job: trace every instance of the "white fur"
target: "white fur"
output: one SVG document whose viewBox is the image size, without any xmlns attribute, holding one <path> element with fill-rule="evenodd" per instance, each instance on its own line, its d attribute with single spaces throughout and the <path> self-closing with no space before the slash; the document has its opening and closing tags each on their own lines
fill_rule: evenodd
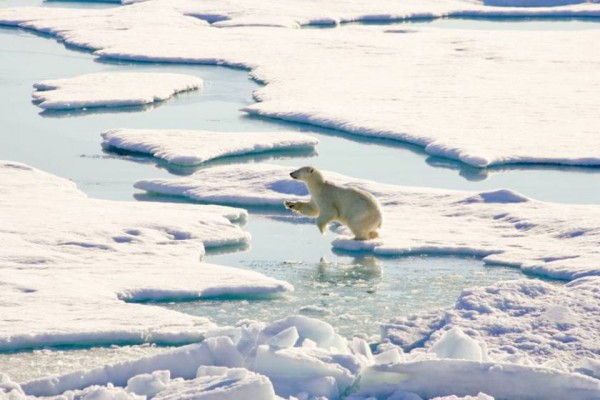
<svg viewBox="0 0 600 400">
<path fill-rule="evenodd" d="M 320 171 L 312 167 L 304 167 L 290 173 L 290 177 L 305 182 L 311 196 L 310 202 L 296 202 L 288 201 L 284 203 L 286 207 L 300 214 L 312 217 L 317 217 L 317 225 L 322 234 L 330 222 L 335 221 L 347 226 L 355 236 L 355 240 L 366 240 L 378 237 L 377 229 L 381 227 L 382 221 L 381 209 L 375 197 L 369 193 L 355 188 L 339 186 L 325 180 Z"/>
</svg>

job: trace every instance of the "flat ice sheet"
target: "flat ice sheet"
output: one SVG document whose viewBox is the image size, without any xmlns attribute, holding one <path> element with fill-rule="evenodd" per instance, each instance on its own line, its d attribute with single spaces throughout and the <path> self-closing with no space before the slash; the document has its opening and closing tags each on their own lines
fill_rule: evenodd
<svg viewBox="0 0 600 400">
<path fill-rule="evenodd" d="M 249 68 L 254 77 L 267 85 L 254 93 L 258 103 L 245 108 L 249 113 L 339 129 L 354 134 L 409 142 L 424 147 L 429 154 L 455 159 L 476 167 L 512 163 L 547 163 L 577 165 L 600 165 L 599 113 L 595 111 L 600 100 L 599 52 L 590 50 L 590 44 L 597 40 L 598 30 L 576 31 L 491 31 L 419 29 L 411 33 L 379 26 L 357 26 L 326 30 L 272 28 L 360 20 L 391 20 L 421 17 L 461 16 L 544 16 L 549 17 L 600 16 L 600 4 L 589 3 L 552 7 L 494 7 L 468 1 L 334 1 L 316 6 L 313 1 L 267 1 L 257 5 L 237 0 L 229 2 L 162 1 L 156 0 L 108 10 L 42 10 L 31 8 L 1 10 L 0 23 L 20 26 L 55 35 L 70 44 L 93 50 L 101 57 L 113 59 L 214 64 Z M 237 26 L 225 30 L 216 26 Z"/>
<path fill-rule="evenodd" d="M 203 82 L 200 78 L 190 75 L 166 73 L 93 73 L 70 78 L 42 81 L 34 84 L 35 90 L 31 96 L 40 108 L 52 110 L 76 109 L 94 107 L 108 107 L 139 106 L 166 100 L 178 93 L 202 88 Z"/>
<path fill-rule="evenodd" d="M 88 345 L 154 342 L 159 343 L 178 343 L 198 340 L 211 323 L 204 318 L 193 317 L 157 307 L 127 303 L 140 301 L 194 298 L 223 295 L 247 296 L 280 293 L 292 288 L 289 284 L 256 273 L 201 262 L 205 247 L 244 246 L 249 242 L 249 234 L 230 221 L 246 217 L 243 210 L 226 207 L 107 201 L 88 199 L 73 183 L 22 164 L 4 161 L 0 163 L 0 207 L 2 211 L 0 269 L 0 350 L 16 350 L 31 347 L 68 344 Z"/>
<path fill-rule="evenodd" d="M 595 205 L 567 205 L 539 202 L 507 190 L 480 193 L 395 186 L 355 179 L 325 171 L 326 178 L 338 183 L 362 188 L 374 194 L 382 204 L 384 216 L 380 239 L 365 241 L 353 241 L 344 229 L 338 230 L 344 235 L 333 241 L 333 246 L 339 250 L 369 252 L 383 256 L 398 256 L 408 254 L 456 254 L 482 257 L 486 263 L 507 265 L 519 267 L 525 272 L 560 279 L 568 280 L 589 275 L 600 275 L 600 207 Z M 145 180 L 134 184 L 137 188 L 151 192 L 185 197 L 192 200 L 247 206 L 272 206 L 281 207 L 284 200 L 304 199 L 306 192 L 304 184 L 288 177 L 293 168 L 264 164 L 222 166 L 200 171 L 186 178 Z"/>
<path fill-rule="evenodd" d="M 246 155 L 264 152 L 305 149 L 312 149 L 318 144 L 318 140 L 309 136 L 293 132 L 215 132 L 182 130 L 119 129 L 103 132 L 103 146 L 123 150 L 148 154 L 174 164 L 189 166 L 201 164 L 214 159 L 230 156 Z"/>
</svg>

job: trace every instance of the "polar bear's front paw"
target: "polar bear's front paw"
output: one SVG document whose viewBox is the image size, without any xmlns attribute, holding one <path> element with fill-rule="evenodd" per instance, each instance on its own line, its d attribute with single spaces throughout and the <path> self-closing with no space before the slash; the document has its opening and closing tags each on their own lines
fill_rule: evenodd
<svg viewBox="0 0 600 400">
<path fill-rule="evenodd" d="M 284 206 L 288 209 L 293 210 L 297 210 L 298 208 L 298 203 L 293 201 L 284 201 Z"/>
</svg>

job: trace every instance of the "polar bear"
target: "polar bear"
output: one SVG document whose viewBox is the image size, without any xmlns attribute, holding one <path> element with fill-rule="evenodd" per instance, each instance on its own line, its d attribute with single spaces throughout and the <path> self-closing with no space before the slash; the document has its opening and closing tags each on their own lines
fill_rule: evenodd
<svg viewBox="0 0 600 400">
<path fill-rule="evenodd" d="M 317 217 L 317 225 L 322 234 L 331 221 L 337 221 L 349 228 L 355 236 L 354 240 L 367 240 L 379 237 L 377 230 L 382 224 L 382 215 L 379 203 L 373 195 L 365 191 L 350 187 L 343 187 L 330 182 L 326 181 L 320 171 L 313 167 L 306 166 L 290 173 L 291 178 L 303 181 L 306 185 L 311 196 L 310 202 L 304 202 L 284 201 L 285 207 L 303 215 L 311 217 Z"/>
</svg>

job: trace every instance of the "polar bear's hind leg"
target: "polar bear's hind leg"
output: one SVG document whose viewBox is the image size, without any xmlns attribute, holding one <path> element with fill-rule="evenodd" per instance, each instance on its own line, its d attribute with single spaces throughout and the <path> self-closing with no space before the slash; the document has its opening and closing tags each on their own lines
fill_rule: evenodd
<svg viewBox="0 0 600 400">
<path fill-rule="evenodd" d="M 379 237 L 377 230 L 381 225 L 381 219 L 379 215 L 368 215 L 367 216 L 351 222 L 348 225 L 353 234 L 355 235 L 354 240 L 367 240 L 374 239 Z"/>
<path fill-rule="evenodd" d="M 370 227 L 366 228 L 362 227 L 359 224 L 359 227 L 357 227 L 349 226 L 349 227 L 351 231 L 354 235 L 354 240 L 358 240 L 362 241 L 371 239 L 372 237 L 372 233 L 374 233 Z"/>
<path fill-rule="evenodd" d="M 376 231 L 370 231 L 369 234 L 369 239 L 372 239 L 379 238 L 379 233 Z"/>
</svg>

